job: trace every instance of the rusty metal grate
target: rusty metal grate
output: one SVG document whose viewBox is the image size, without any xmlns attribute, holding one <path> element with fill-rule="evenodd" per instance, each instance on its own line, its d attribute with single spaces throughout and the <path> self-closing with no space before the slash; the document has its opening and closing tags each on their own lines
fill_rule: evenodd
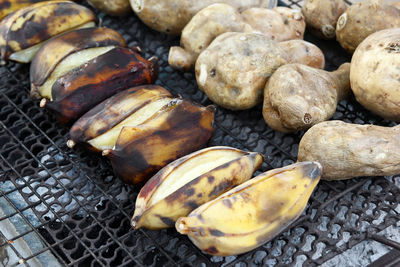
<svg viewBox="0 0 400 267">
<path fill-rule="evenodd" d="M 173 265 L 190 266 L 206 266 L 221 265 L 232 266 L 287 265 L 302 264 L 306 266 L 319 265 L 364 240 L 373 239 L 398 249 L 398 244 L 375 234 L 400 221 L 400 176 L 380 178 L 362 178 L 337 182 L 321 182 L 311 198 L 309 206 L 301 218 L 287 230 L 272 241 L 254 251 L 235 257 L 213 257 L 202 253 L 184 236 L 179 235 L 174 229 L 159 231 L 138 230 L 132 232 L 129 222 L 139 188 L 125 185 L 113 176 L 110 164 L 99 155 L 81 150 L 71 150 L 67 148 L 68 128 L 60 126 L 53 115 L 39 108 L 37 103 L 29 99 L 29 66 L 10 64 L 0 69 L 0 264 L 36 266 L 52 264 L 80 266 L 169 266 Z M 249 111 L 235 112 L 217 108 L 215 134 L 211 145 L 227 145 L 247 150 L 263 152 L 266 159 L 262 171 L 293 163 L 296 159 L 298 144 L 303 133 L 293 134 L 278 133 L 267 127 L 263 120 L 260 106 Z M 167 63 L 169 47 L 178 44 L 179 39 L 150 30 L 133 16 L 123 19 L 117 19 L 102 15 L 103 25 L 118 30 L 131 46 L 139 45 L 147 57 L 158 55 L 160 62 L 160 74 L 157 83 L 177 94 L 205 105 L 212 104 L 205 95 L 199 91 L 192 73 L 183 74 L 172 70 Z M 356 123 L 371 123 L 388 126 L 395 124 L 381 119 L 362 108 L 354 99 L 340 102 L 334 118 Z M 338 45 L 306 35 L 306 39 L 319 45 L 326 55 L 327 69 L 333 69 L 350 58 Z M 286 1 L 279 3 L 299 8 L 302 1 Z"/>
</svg>

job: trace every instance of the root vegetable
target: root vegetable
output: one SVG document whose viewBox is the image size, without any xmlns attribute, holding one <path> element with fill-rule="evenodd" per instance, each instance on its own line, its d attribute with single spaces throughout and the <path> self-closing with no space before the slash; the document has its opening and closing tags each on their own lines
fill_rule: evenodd
<svg viewBox="0 0 400 267">
<path fill-rule="evenodd" d="M 309 129 L 302 138 L 299 145 L 298 161 L 305 161 L 314 160 L 320 162 L 323 167 L 323 179 L 330 180 L 340 180 L 347 179 L 359 176 L 374 176 L 395 175 L 400 173 L 400 126 L 390 127 L 385 127 L 370 125 L 360 125 L 347 123 L 340 121 L 326 121 L 318 124 Z"/>
</svg>

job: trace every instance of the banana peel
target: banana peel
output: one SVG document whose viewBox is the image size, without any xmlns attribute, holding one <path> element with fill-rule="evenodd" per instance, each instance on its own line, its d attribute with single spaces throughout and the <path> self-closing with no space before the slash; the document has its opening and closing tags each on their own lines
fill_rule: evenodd
<svg viewBox="0 0 400 267">
<path fill-rule="evenodd" d="M 135 210 L 131 223 L 135 229 L 143 227 L 154 230 L 166 228 L 175 226 L 175 221 L 180 217 L 186 216 L 194 209 L 201 205 L 213 199 L 237 185 L 241 184 L 251 178 L 254 172 L 261 166 L 262 160 L 262 154 L 254 152 L 247 152 L 229 147 L 217 146 L 204 149 L 185 156 L 169 164 L 161 170 L 147 182 L 141 190 L 137 198 Z"/>
<path fill-rule="evenodd" d="M 4 19 L 7 15 L 15 11 L 33 4 L 35 3 L 45 1 L 43 0 L 0 0 L 0 20 Z"/>
<path fill-rule="evenodd" d="M 114 171 L 124 182 L 131 184 L 138 184 L 142 185 L 145 182 L 158 171 L 169 163 L 179 158 L 197 150 L 205 147 L 212 136 L 215 106 L 204 107 L 190 101 L 181 99 L 173 99 L 170 103 L 163 108 L 156 114 L 145 122 L 137 126 L 126 126 L 122 128 L 114 148 L 103 151 L 103 155 L 108 157 L 111 161 Z"/>
<path fill-rule="evenodd" d="M 222 256 L 235 255 L 247 252 L 271 240 L 297 219 L 302 213 L 306 206 L 310 196 L 320 179 L 322 172 L 322 166 L 317 162 L 300 162 L 279 169 L 275 169 L 264 173 L 238 186 L 215 199 L 202 205 L 193 211 L 186 217 L 179 218 L 176 223 L 176 228 L 179 233 L 188 235 L 189 239 L 199 248 L 209 254 Z"/>
<path fill-rule="evenodd" d="M 162 106 L 158 109 L 153 107 L 153 110 L 148 110 L 152 102 L 164 100 L 168 103 L 172 100 L 172 95 L 163 87 L 156 85 L 144 85 L 142 86 L 134 87 L 121 92 L 104 101 L 92 109 L 84 115 L 77 121 L 73 125 L 70 130 L 70 139 L 67 143 L 68 147 L 73 148 L 76 144 L 83 143 L 88 144 L 90 148 L 96 151 L 101 151 L 105 149 L 112 149 L 116 143 L 119 133 L 124 125 L 134 126 L 143 122 L 152 117 Z M 136 120 L 131 119 L 135 116 Z M 114 133 L 110 134 L 111 130 Z"/>
<path fill-rule="evenodd" d="M 96 105 L 111 96 L 119 92 L 138 85 L 154 83 L 158 74 L 158 60 L 154 57 L 146 60 L 132 49 L 120 47 L 117 47 L 91 60 L 85 64 L 72 70 L 57 80 L 52 87 L 52 101 L 48 101 L 46 98 L 42 99 L 40 106 L 45 107 L 54 112 L 58 116 L 60 123 L 67 124 L 77 119 Z"/>
<path fill-rule="evenodd" d="M 70 1 L 43 1 L 18 10 L 8 16 L 0 22 L 0 63 L 4 65 L 10 59 L 18 62 L 25 63 L 30 62 L 37 51 L 45 41 L 62 33 L 82 27 L 93 27 L 97 20 L 95 14 L 87 8 Z"/>
<path fill-rule="evenodd" d="M 102 28 L 88 28 L 76 30 L 62 34 L 45 43 L 36 54 L 32 61 L 30 69 L 31 93 L 31 97 L 37 99 L 44 97 L 51 98 L 51 93 L 44 94 L 45 87 L 50 87 L 46 90 L 51 92 L 51 87 L 58 78 L 75 67 L 82 65 L 92 59 L 92 57 L 99 56 L 101 52 L 97 53 L 91 57 L 85 56 L 93 48 L 108 47 L 112 48 L 117 47 L 126 47 L 126 43 L 123 37 L 117 32 L 108 28 L 100 27 Z M 63 67 L 60 63 L 64 62 L 68 58 L 70 62 Z M 54 81 L 51 84 L 50 80 Z"/>
</svg>

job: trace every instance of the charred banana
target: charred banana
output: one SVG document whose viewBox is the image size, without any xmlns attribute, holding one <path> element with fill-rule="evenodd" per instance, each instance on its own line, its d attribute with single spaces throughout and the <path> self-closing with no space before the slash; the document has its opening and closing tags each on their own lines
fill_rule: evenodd
<svg viewBox="0 0 400 267">
<path fill-rule="evenodd" d="M 7 16 L 9 14 L 15 11 L 33 4 L 38 2 L 42 2 L 45 0 L 0 0 L 0 20 L 1 20 Z"/>
<path fill-rule="evenodd" d="M 95 26 L 96 18 L 93 12 L 87 8 L 70 1 L 47 1 L 40 2 L 18 10 L 0 22 L 0 54 L 1 64 L 5 64 L 7 60 L 11 60 L 23 63 L 27 63 L 31 61 L 33 57 L 45 41 L 57 35 L 74 29 L 91 27 Z"/>
<path fill-rule="evenodd" d="M 175 226 L 175 221 L 180 217 L 188 215 L 192 210 L 251 178 L 253 174 L 260 166 L 262 162 L 262 157 L 260 153 L 242 151 L 234 148 L 218 146 L 204 149 L 181 158 L 169 164 L 161 170 L 147 182 L 141 190 L 137 198 L 135 210 L 131 223 L 135 229 L 142 227 L 153 229 L 161 229 Z"/>
<path fill-rule="evenodd" d="M 179 99 L 173 99 L 151 117 L 141 124 L 137 126 L 124 126 L 119 135 L 116 143 L 113 149 L 104 150 L 103 155 L 107 156 L 111 161 L 114 170 L 117 175 L 127 183 L 134 184 L 141 184 L 170 162 L 206 146 L 213 133 L 214 106 L 204 107 L 187 100 Z"/>
<path fill-rule="evenodd" d="M 70 135 L 71 139 L 66 144 L 71 148 L 78 143 L 87 143 L 93 150 L 100 151 L 113 148 L 121 131 L 124 126 L 136 126 L 146 121 L 159 111 L 166 105 L 171 102 L 172 98 L 171 94 L 165 89 L 156 85 L 146 85 L 144 86 L 134 87 L 119 93 L 103 102 L 92 109 L 75 122 L 70 131 Z"/>
<path fill-rule="evenodd" d="M 33 58 L 30 69 L 31 93 L 31 97 L 38 99 L 45 97 L 52 100 L 51 89 L 56 80 L 69 72 L 69 71 L 86 63 L 92 59 L 105 53 L 116 47 L 126 47 L 125 39 L 117 32 L 111 29 L 105 28 L 85 28 L 65 33 L 45 43 Z"/>
<path fill-rule="evenodd" d="M 305 208 L 309 198 L 320 178 L 322 171 L 321 165 L 316 162 L 301 162 L 282 168 L 269 171 L 260 175 L 225 193 L 214 200 L 204 204 L 190 213 L 188 217 L 179 218 L 176 223 L 177 231 L 188 236 L 195 245 L 207 253 L 215 255 L 235 255 L 249 251 L 271 240 L 299 217 Z"/>
<path fill-rule="evenodd" d="M 53 84 L 48 95 L 51 95 L 50 101 L 46 98 L 42 99 L 40 106 L 48 108 L 56 114 L 61 122 L 65 124 L 75 120 L 88 111 L 93 107 L 114 94 L 131 87 L 146 84 L 154 83 L 158 73 L 158 60 L 154 57 L 148 60 L 145 59 L 133 50 L 128 48 L 116 47 L 105 53 L 90 60 L 84 64 L 71 70 L 57 79 Z"/>
</svg>

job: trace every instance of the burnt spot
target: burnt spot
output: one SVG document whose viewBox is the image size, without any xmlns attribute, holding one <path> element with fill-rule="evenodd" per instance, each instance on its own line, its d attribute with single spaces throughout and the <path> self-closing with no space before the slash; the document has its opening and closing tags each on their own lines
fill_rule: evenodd
<svg viewBox="0 0 400 267">
<path fill-rule="evenodd" d="M 53 102 L 48 107 L 53 109 L 63 115 L 67 121 L 75 120 L 105 99 L 127 88 L 151 82 L 151 79 L 148 68 L 148 64 L 138 61 L 135 55 L 130 54 L 134 52 L 124 48 L 116 48 L 90 61 L 84 65 L 71 71 L 57 80 L 53 85 L 52 90 Z M 134 73 L 130 72 L 133 66 L 137 66 L 138 70 Z"/>
<path fill-rule="evenodd" d="M 252 200 L 252 198 L 250 194 L 245 191 L 242 191 L 240 194 L 241 198 L 246 202 L 251 202 Z"/>
<path fill-rule="evenodd" d="M 189 208 L 193 210 L 197 208 L 199 205 L 194 201 L 188 201 L 184 203 L 184 206 Z"/>
<path fill-rule="evenodd" d="M 139 195 L 144 198 L 146 198 L 152 191 L 153 193 L 153 189 L 157 187 L 161 184 L 162 180 L 158 178 L 160 177 L 158 176 L 156 177 L 154 177 L 147 182 L 140 191 L 140 193 Z"/>
<path fill-rule="evenodd" d="M 31 73 L 30 78 L 32 82 L 37 85 L 42 85 L 60 62 L 68 56 L 76 52 L 89 48 L 111 46 L 125 46 L 125 42 L 123 38 L 119 33 L 107 28 L 87 28 L 83 29 L 79 29 L 62 35 L 47 43 L 43 46 L 44 48 L 38 51 L 37 60 L 32 61 Z M 53 51 L 55 60 L 48 61 L 40 59 L 45 58 L 42 54 L 48 53 L 48 51 Z M 65 21 L 65 18 L 61 19 Z"/>
<path fill-rule="evenodd" d="M 270 200 L 267 202 L 263 203 L 263 205 L 256 214 L 254 219 L 261 223 L 265 223 L 273 221 L 277 221 L 277 216 L 282 210 L 282 204 L 281 206 L 282 201 Z"/>
<path fill-rule="evenodd" d="M 200 193 L 196 195 L 198 196 L 196 197 L 200 198 L 204 195 L 201 193 Z"/>
<path fill-rule="evenodd" d="M 186 190 L 183 192 L 187 197 L 189 197 L 195 194 L 195 192 L 194 188 L 190 188 Z"/>
<path fill-rule="evenodd" d="M 209 229 L 210 234 L 213 236 L 220 237 L 224 236 L 226 235 L 222 232 L 216 229 Z"/>
<path fill-rule="evenodd" d="M 175 225 L 175 221 L 167 217 L 159 216 L 158 216 L 162 222 L 168 226 L 173 227 Z"/>
<path fill-rule="evenodd" d="M 82 6 L 79 6 L 73 3 L 59 3 L 53 12 L 53 16 L 70 16 L 77 15 L 82 11 L 86 10 L 86 8 Z M 90 12 L 88 9 L 86 12 Z"/>
<path fill-rule="evenodd" d="M 231 199 L 225 199 L 221 202 L 230 209 L 232 209 L 232 204 L 230 200 Z"/>
<path fill-rule="evenodd" d="M 153 127 L 146 128 L 146 124 L 141 125 L 140 134 L 135 134 L 135 128 L 126 128 L 126 132 L 121 135 L 112 152 L 111 160 L 114 168 L 117 173 L 122 172 L 120 176 L 124 175 L 129 180 L 136 179 L 132 177 L 139 177 L 142 181 L 167 164 L 176 159 L 200 149 L 205 146 L 212 135 L 213 131 L 211 125 L 213 118 L 212 113 L 203 108 L 197 106 L 186 100 L 179 100 L 179 103 L 173 107 L 167 108 L 157 116 L 151 120 L 151 125 L 158 125 L 157 130 Z M 142 158 L 146 163 L 143 167 L 135 161 L 136 153 L 140 153 Z M 184 204 L 189 207 L 195 208 L 198 206 L 196 202 Z M 160 147 L 164 147 L 164 149 L 157 149 Z M 123 163 L 123 167 L 119 166 Z"/>
<path fill-rule="evenodd" d="M 320 167 L 321 165 L 314 163 L 304 163 L 301 169 L 302 169 L 303 177 L 308 177 L 312 180 L 314 180 L 320 178 L 322 174 L 322 168 Z M 307 187 L 307 185 L 304 186 Z"/>
<path fill-rule="evenodd" d="M 43 41 L 45 41 L 51 37 L 48 31 L 48 22 L 43 18 L 38 21 L 34 21 L 35 17 L 36 16 L 32 16 L 31 18 L 23 22 L 22 27 L 15 31 L 9 31 L 7 38 L 9 42 L 13 40 L 19 43 L 21 50 L 28 48 Z M 9 47 L 11 51 L 11 49 L 13 48 Z"/>
<path fill-rule="evenodd" d="M 217 248 L 215 246 L 211 246 L 208 248 L 204 249 L 205 252 L 211 254 L 217 254 L 218 252 Z"/>
<path fill-rule="evenodd" d="M 141 184 L 158 171 L 162 167 L 157 165 L 149 164 L 146 159 L 142 154 L 141 151 L 135 150 L 133 149 L 128 151 L 125 149 L 121 149 L 117 146 L 115 151 L 114 151 L 108 156 L 111 161 L 115 174 L 122 179 L 125 183 L 132 184 Z"/>
<path fill-rule="evenodd" d="M 2 1 L 4 2 L 0 2 L 0 10 L 2 10 L 7 9 L 11 7 L 11 5 L 10 1 Z"/>
<path fill-rule="evenodd" d="M 210 183 L 210 184 L 214 182 L 215 181 L 215 177 L 213 176 L 208 176 L 207 179 L 208 179 L 208 183 Z"/>
<path fill-rule="evenodd" d="M 291 188 L 294 189 L 298 188 L 297 187 L 297 185 L 295 185 Z"/>
<path fill-rule="evenodd" d="M 224 192 L 228 189 L 230 189 L 233 185 L 231 180 L 223 180 L 222 182 L 215 186 L 214 187 L 212 191 L 210 192 L 209 197 L 212 198 L 219 196 L 220 194 Z"/>
</svg>

